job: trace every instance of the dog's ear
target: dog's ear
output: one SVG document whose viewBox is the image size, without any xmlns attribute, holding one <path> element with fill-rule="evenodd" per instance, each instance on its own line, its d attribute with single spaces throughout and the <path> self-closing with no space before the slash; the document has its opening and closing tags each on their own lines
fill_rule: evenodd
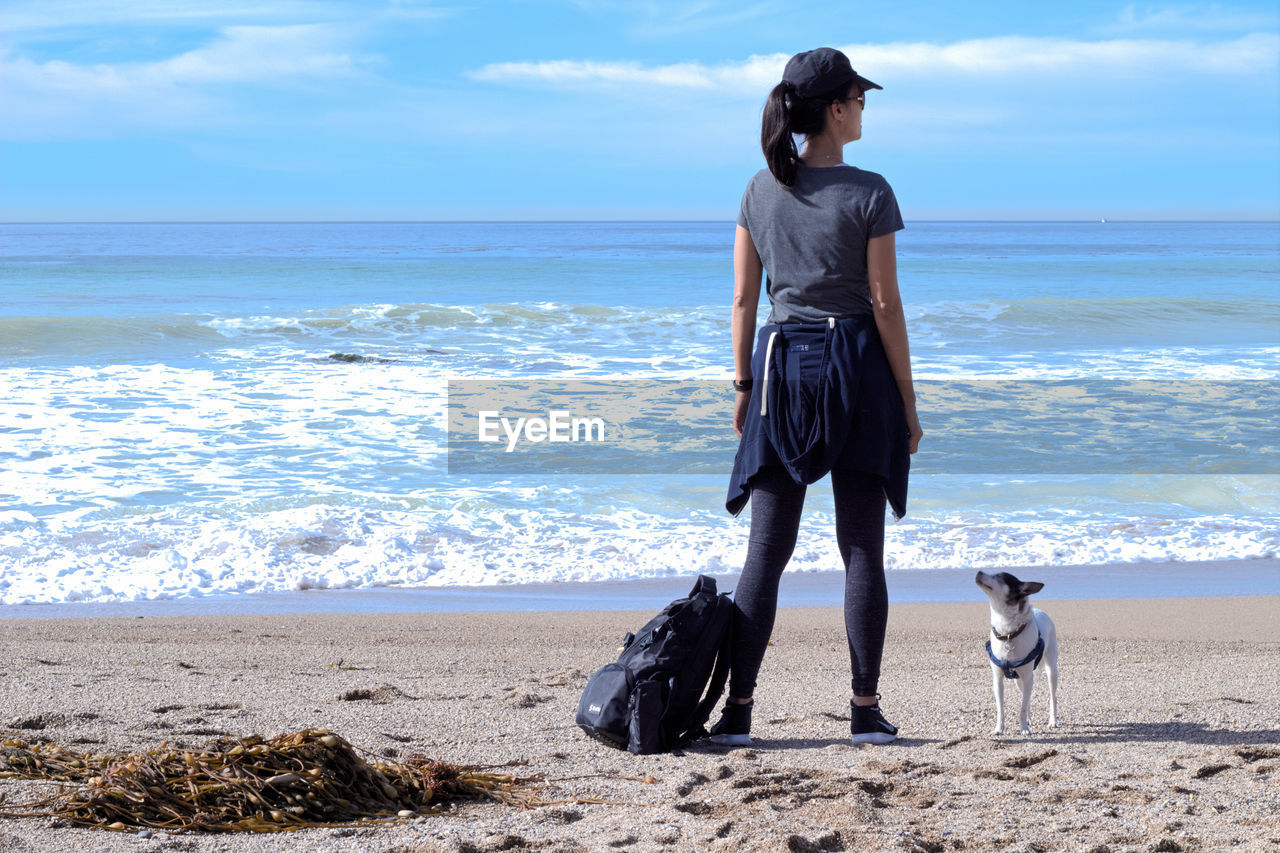
<svg viewBox="0 0 1280 853">
<path fill-rule="evenodd" d="M 1023 595 L 1029 595 L 1037 593 L 1044 588 L 1044 584 L 1041 582 L 1021 582 L 1021 591 Z"/>
</svg>

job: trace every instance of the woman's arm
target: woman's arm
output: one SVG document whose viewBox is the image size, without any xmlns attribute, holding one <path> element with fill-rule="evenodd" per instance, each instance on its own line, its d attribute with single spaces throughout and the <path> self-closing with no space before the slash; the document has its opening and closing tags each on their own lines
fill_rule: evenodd
<svg viewBox="0 0 1280 853">
<path fill-rule="evenodd" d="M 891 233 L 868 240 L 867 263 L 871 297 L 876 324 L 889 364 L 902 396 L 907 424 L 910 432 L 910 452 L 915 453 L 923 433 L 918 420 L 914 388 L 912 380 L 908 339 L 903 308 L 897 279 L 895 234 Z"/>
<path fill-rule="evenodd" d="M 734 255 L 734 293 L 731 324 L 735 380 L 742 381 L 752 379 L 751 361 L 756 319 L 763 271 L 763 266 L 748 230 L 738 224 L 735 234 Z M 750 395 L 746 392 L 735 392 L 734 427 L 736 435 L 741 436 Z"/>
</svg>

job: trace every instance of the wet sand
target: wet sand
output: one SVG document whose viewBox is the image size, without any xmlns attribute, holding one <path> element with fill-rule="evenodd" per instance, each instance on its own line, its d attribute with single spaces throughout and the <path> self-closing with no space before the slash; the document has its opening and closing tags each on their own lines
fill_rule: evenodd
<svg viewBox="0 0 1280 853">
<path fill-rule="evenodd" d="M 446 612 L 626 610 L 656 611 L 692 588 L 693 575 L 621 580 L 532 583 L 466 587 L 329 589 L 134 601 L 12 605 L 0 607 L 0 618 L 128 617 Z M 1280 558 L 1149 564 L 1144 562 L 1073 566 L 1039 566 L 1013 569 L 1020 578 L 1045 582 L 1047 595 L 1068 600 L 1201 597 L 1206 596 L 1280 596 Z M 975 601 L 974 570 L 969 568 L 923 569 L 914 568 L 888 571 L 889 596 L 892 604 L 963 602 Z M 816 607 L 843 600 L 844 571 L 787 572 L 780 590 L 780 607 Z M 740 578 L 736 573 L 714 574 L 720 590 L 732 591 Z"/>
<path fill-rule="evenodd" d="M 881 688 L 885 713 L 903 732 L 896 745 L 853 747 L 848 742 L 848 665 L 841 612 L 834 608 L 784 608 L 761 673 L 751 748 L 696 746 L 678 754 L 640 757 L 609 749 L 584 737 L 572 722 L 578 696 L 589 672 L 613 658 L 621 636 L 652 615 L 644 611 L 281 615 L 0 620 L 0 739 L 50 740 L 76 749 L 124 752 L 169 744 L 194 747 L 217 735 L 273 734 L 322 725 L 375 754 L 404 757 L 415 751 L 460 764 L 528 761 L 518 772 L 546 775 L 545 798 L 567 801 L 523 812 L 497 803 L 468 801 L 436 817 L 271 835 L 122 834 L 57 825 L 48 819 L 0 820 L 0 849 L 8 851 L 210 851 L 785 850 L 1111 850 L 1276 850 L 1280 841 L 1280 597 L 1037 602 L 1056 620 L 1062 643 L 1061 728 L 1049 731 L 1043 680 L 1033 700 L 1033 734 L 992 737 L 993 703 L 984 651 L 987 604 L 976 599 L 968 604 L 893 604 Z M 48 784 L 1 781 L 10 803 L 48 790 Z M 372 691 L 375 699 L 342 699 L 359 687 Z"/>
</svg>

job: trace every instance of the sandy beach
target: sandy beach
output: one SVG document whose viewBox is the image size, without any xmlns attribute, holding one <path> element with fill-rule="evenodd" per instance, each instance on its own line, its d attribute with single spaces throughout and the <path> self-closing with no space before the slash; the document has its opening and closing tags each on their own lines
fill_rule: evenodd
<svg viewBox="0 0 1280 853">
<path fill-rule="evenodd" d="M 457 613 L 24 619 L 0 620 L 0 738 L 51 741 L 76 749 L 125 752 L 169 744 L 194 747 L 218 735 L 276 734 L 323 725 L 377 756 L 403 757 L 416 752 L 464 765 L 527 761 L 514 772 L 545 776 L 544 799 L 563 802 L 525 811 L 492 802 L 460 802 L 441 816 L 269 835 L 134 834 L 74 828 L 46 819 L 0 819 L 0 848 L 9 851 L 236 851 L 759 850 L 1263 851 L 1280 848 L 1280 597 L 1038 602 L 1057 621 L 1062 647 L 1061 728 L 1049 730 L 1042 682 L 1033 700 L 1033 735 L 991 736 L 993 705 L 983 643 L 988 607 L 977 599 L 968 604 L 894 604 L 882 681 L 883 707 L 904 737 L 886 748 L 848 745 L 848 669 L 841 614 L 837 608 L 784 608 L 761 674 L 752 748 L 696 746 L 678 754 L 639 757 L 605 748 L 583 736 L 572 720 L 587 675 L 614 656 L 621 634 L 642 624 L 650 612 Z M 49 791 L 49 783 L 0 782 L 10 804 Z M 341 698 L 363 687 L 372 699 Z"/>
</svg>

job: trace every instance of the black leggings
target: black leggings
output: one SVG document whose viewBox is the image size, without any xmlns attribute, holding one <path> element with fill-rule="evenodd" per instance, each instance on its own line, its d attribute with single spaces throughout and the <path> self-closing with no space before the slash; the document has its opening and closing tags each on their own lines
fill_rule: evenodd
<svg viewBox="0 0 1280 853">
<path fill-rule="evenodd" d="M 767 466 L 758 472 L 751 485 L 752 514 L 747 558 L 734 595 L 735 609 L 730 694 L 734 698 L 751 698 L 774 622 L 780 577 L 794 550 L 807 486 L 795 483 L 782 466 Z M 860 696 L 876 695 L 887 621 L 888 602 L 883 563 L 885 497 L 879 477 L 855 471 L 832 471 L 831 478 L 835 508 L 837 543 L 846 568 L 845 595 L 845 620 L 851 663 L 853 694 Z"/>
</svg>

